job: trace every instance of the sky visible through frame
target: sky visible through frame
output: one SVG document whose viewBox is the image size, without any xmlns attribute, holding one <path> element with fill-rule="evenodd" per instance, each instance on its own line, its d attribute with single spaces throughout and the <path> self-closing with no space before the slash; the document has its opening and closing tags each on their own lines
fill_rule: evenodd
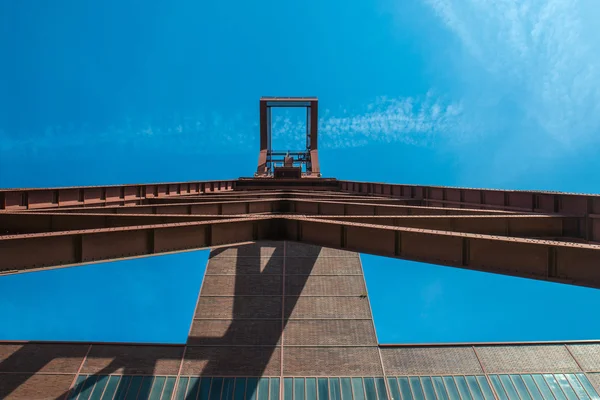
<svg viewBox="0 0 600 400">
<path fill-rule="evenodd" d="M 343 179 L 454 186 L 551 190 L 598 193 L 600 106 L 600 39 L 595 28 L 600 12 L 592 0 L 501 0 L 309 1 L 300 3 L 273 1 L 208 4 L 189 0 L 175 2 L 58 0 L 51 2 L 1 2 L 0 7 L 0 49 L 5 56 L 0 64 L 0 187 L 62 186 L 236 178 L 250 174 L 255 168 L 258 137 L 258 97 L 266 95 L 296 96 L 317 95 L 320 101 L 320 156 L 323 174 Z M 600 324 L 593 312 L 600 307 L 600 291 L 367 256 L 362 257 L 379 340 L 384 343 L 596 339 Z M 0 278 L 0 321 L 0 339 L 91 340 L 184 342 L 208 253 L 204 251 Z M 273 130 L 276 148 L 293 148 L 303 133 L 299 114 L 277 113 Z M 159 329 L 148 330 L 158 319 L 168 321 Z"/>
</svg>

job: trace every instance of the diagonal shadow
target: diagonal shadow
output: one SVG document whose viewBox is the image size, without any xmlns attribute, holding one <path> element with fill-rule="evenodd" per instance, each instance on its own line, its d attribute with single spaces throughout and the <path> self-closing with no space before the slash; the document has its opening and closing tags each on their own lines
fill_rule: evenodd
<svg viewBox="0 0 600 400">
<path fill-rule="evenodd" d="M 267 371 L 271 375 L 279 376 L 280 361 L 279 356 L 282 334 L 320 251 L 317 247 L 303 259 L 303 275 L 290 276 L 287 286 L 293 289 L 284 297 L 283 257 L 284 253 L 283 242 L 275 242 L 275 249 L 264 265 L 260 262 L 265 243 L 259 243 L 215 249 L 211 252 L 209 261 L 215 260 L 225 251 L 237 251 L 231 316 L 224 334 L 217 336 L 199 335 L 189 335 L 185 360 L 192 363 L 199 362 L 200 369 L 186 374 L 199 377 L 232 376 L 261 377 Z M 0 382 L 0 398 L 6 398 L 55 359 L 67 357 L 83 356 L 88 346 L 84 343 L 57 345 L 57 351 L 32 355 L 31 348 L 25 345 L 0 363 L 0 372 L 9 371 L 17 365 L 27 362 L 27 373 L 15 375 L 8 381 Z M 108 343 L 91 347 L 107 347 L 102 357 L 112 359 L 72 389 L 59 395 L 55 399 L 67 399 L 71 393 L 89 391 L 99 378 L 119 371 L 119 375 L 140 375 L 140 369 L 127 354 L 118 348 L 134 348 L 135 344 L 115 346 Z M 167 358 L 173 361 L 180 361 L 180 357 L 165 355 L 153 355 L 150 350 L 143 358 L 145 375 L 154 375 L 158 362 Z M 144 399 L 149 397 L 149 387 L 141 386 L 135 398 Z M 116 392 L 125 396 L 129 383 L 121 380 Z M 195 386 L 188 388 L 188 393 L 198 393 L 200 380 L 196 380 Z M 94 361 L 93 350 L 86 359 Z M 249 386 L 246 391 L 257 389 Z M 264 316 L 257 319 L 256 315 Z M 140 348 L 151 346 L 136 346 Z"/>
</svg>

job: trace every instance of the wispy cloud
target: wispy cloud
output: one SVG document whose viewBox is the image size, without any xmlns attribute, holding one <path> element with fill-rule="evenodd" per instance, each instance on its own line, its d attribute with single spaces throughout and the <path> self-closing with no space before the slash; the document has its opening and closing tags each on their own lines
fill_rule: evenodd
<svg viewBox="0 0 600 400">
<path fill-rule="evenodd" d="M 522 124 L 530 124 L 548 138 L 552 138 L 565 145 L 576 146 L 597 139 L 600 126 L 600 35 L 596 34 L 600 11 L 596 1 L 590 0 L 422 0 L 431 7 L 444 23 L 459 39 L 470 58 L 462 61 L 466 64 L 474 62 L 475 66 L 489 74 L 486 82 L 476 82 L 476 86 L 489 85 L 490 91 L 510 93 L 526 120 Z"/>
</svg>

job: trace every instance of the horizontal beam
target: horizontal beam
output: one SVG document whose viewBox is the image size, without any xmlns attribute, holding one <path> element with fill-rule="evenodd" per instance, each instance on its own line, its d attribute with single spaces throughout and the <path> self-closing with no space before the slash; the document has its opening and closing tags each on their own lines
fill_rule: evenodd
<svg viewBox="0 0 600 400">
<path fill-rule="evenodd" d="M 496 273 L 600 288 L 600 245 L 593 245 L 436 230 L 357 223 L 321 218 L 290 216 L 257 216 L 252 218 L 236 218 L 221 220 L 111 228 L 0 237 L 0 270 L 6 273 L 50 267 L 74 265 L 98 261 L 209 247 L 250 241 L 271 239 L 290 240 L 365 253 Z"/>
</svg>

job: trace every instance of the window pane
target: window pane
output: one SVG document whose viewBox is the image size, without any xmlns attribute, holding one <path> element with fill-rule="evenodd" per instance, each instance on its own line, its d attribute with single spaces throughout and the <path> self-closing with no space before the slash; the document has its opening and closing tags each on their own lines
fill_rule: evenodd
<svg viewBox="0 0 600 400">
<path fill-rule="evenodd" d="M 353 390 L 354 400 L 365 400 L 365 397 L 363 383 L 362 378 L 352 378 L 352 386 Z"/>
<path fill-rule="evenodd" d="M 258 395 L 258 399 L 261 400 L 269 400 L 269 379 L 267 378 L 262 378 L 259 380 Z"/>
<path fill-rule="evenodd" d="M 306 399 L 309 400 L 316 400 L 316 379 L 314 378 L 306 378 Z"/>
<path fill-rule="evenodd" d="M 259 378 L 247 378 L 246 389 L 246 400 L 255 400 L 257 399 L 258 379 Z M 214 387 L 214 383 L 213 381 L 213 385 Z"/>
<path fill-rule="evenodd" d="M 135 400 L 137 397 L 138 392 L 140 388 L 143 378 L 142 376 L 133 376 L 131 380 L 129 388 L 127 392 L 126 400 Z"/>
<path fill-rule="evenodd" d="M 413 398 L 412 393 L 408 379 L 409 378 L 398 378 L 398 382 L 403 400 L 412 400 Z"/>
<path fill-rule="evenodd" d="M 437 397 L 441 400 L 448 400 L 448 395 L 445 386 L 441 377 L 437 376 L 432 378 Z"/>
<path fill-rule="evenodd" d="M 365 388 L 366 399 L 369 400 L 377 400 L 377 393 L 375 387 L 375 383 L 373 378 L 368 378 L 368 377 L 363 379 Z"/>
<path fill-rule="evenodd" d="M 293 379 L 291 378 L 284 378 L 284 400 L 293 400 Z"/>
<path fill-rule="evenodd" d="M 586 390 L 586 391 L 591 398 L 591 399 L 596 400 L 600 400 L 600 397 L 587 378 L 584 374 L 578 373 L 576 376 Z"/>
<path fill-rule="evenodd" d="M 574 391 L 571 387 L 567 380 L 565 376 L 561 374 L 555 374 L 555 377 L 559 384 L 563 390 L 563 391 L 569 400 L 577 400 L 577 396 Z"/>
<path fill-rule="evenodd" d="M 380 400 L 388 400 L 387 389 L 386 387 L 384 378 L 375 378 L 376 388 L 377 386 L 378 398 Z"/>
<path fill-rule="evenodd" d="M 517 400 L 521 399 L 519 397 L 512 381 L 508 375 L 500 375 L 500 380 L 510 400 Z"/>
<path fill-rule="evenodd" d="M 329 381 L 329 391 L 331 400 L 341 400 L 340 382 L 339 378 L 330 378 Z"/>
<path fill-rule="evenodd" d="M 95 387 L 96 382 L 99 376 L 95 375 L 91 375 L 84 379 L 84 380 L 79 389 L 79 395 L 76 397 L 77 399 L 88 400 Z"/>
<path fill-rule="evenodd" d="M 455 379 L 460 394 L 463 400 L 472 400 L 472 397 L 469 390 L 468 386 L 464 377 L 460 376 L 457 376 L 453 379 Z"/>
<path fill-rule="evenodd" d="M 419 378 L 417 377 L 409 377 L 410 387 L 413 394 L 415 400 L 424 400 L 424 397 L 422 389 Z"/>
<path fill-rule="evenodd" d="M 449 398 L 452 400 L 460 400 L 461 398 L 458 391 L 456 384 L 456 383 L 452 377 L 447 376 L 443 378 L 448 394 Z"/>
<path fill-rule="evenodd" d="M 223 383 L 223 378 L 212 378 L 212 382 L 210 390 L 210 397 L 209 395 L 210 400 L 220 400 L 221 396 L 222 389 Z"/>
<path fill-rule="evenodd" d="M 531 400 L 531 397 L 522 378 L 518 375 L 510 375 L 510 377 L 518 393 L 523 400 Z"/>
<path fill-rule="evenodd" d="M 351 400 L 353 399 L 352 395 L 352 391 L 351 382 L 350 378 L 341 378 L 342 399 L 343 400 Z"/>
<path fill-rule="evenodd" d="M 187 390 L 187 386 L 189 379 L 190 378 L 184 377 L 180 377 L 179 381 L 178 382 L 176 394 L 175 399 L 180 400 L 184 400 L 185 398 L 185 394 Z"/>
<path fill-rule="evenodd" d="M 76 399 L 78 395 L 82 388 L 83 383 L 85 380 L 87 376 L 85 375 L 79 375 L 76 380 L 76 383 L 73 391 L 72 389 L 71 391 L 68 398 L 69 400 L 74 399 Z"/>
<path fill-rule="evenodd" d="M 421 380 L 421 384 L 423 388 L 426 400 L 436 400 L 435 392 L 433 386 L 432 382 L 430 377 L 422 377 Z"/>
<path fill-rule="evenodd" d="M 212 378 L 208 378 L 204 377 L 206 378 L 201 378 L 200 385 L 200 387 L 198 397 L 199 400 L 208 400 L 209 398 L 211 385 L 212 383 Z M 243 396 L 243 392 L 242 391 L 242 396 L 240 400 L 244 400 Z"/>
<path fill-rule="evenodd" d="M 117 387 L 116 392 L 114 399 L 117 400 L 121 400 L 125 399 L 125 396 L 130 383 L 131 377 L 129 376 L 122 376 L 119 382 Z"/>
<path fill-rule="evenodd" d="M 484 398 L 487 400 L 495 400 L 492 389 L 489 383 L 485 376 L 477 376 L 477 380 L 481 389 L 483 392 Z"/>
<path fill-rule="evenodd" d="M 544 397 L 543 395 L 538 388 L 531 375 L 521 375 L 526 386 L 531 395 L 535 400 L 539 399 L 543 399 Z"/>
<path fill-rule="evenodd" d="M 279 400 L 280 394 L 280 379 L 278 378 L 271 378 L 270 383 L 270 400 Z"/>
<path fill-rule="evenodd" d="M 508 397 L 502 385 L 498 376 L 496 375 L 490 375 L 490 379 L 495 392 L 498 397 L 499 400 L 508 400 Z"/>
<path fill-rule="evenodd" d="M 555 379 L 553 375 L 549 374 L 543 374 L 543 376 L 546 382 L 550 388 L 554 396 L 557 400 L 565 400 L 566 398 L 559 384 Z"/>
<path fill-rule="evenodd" d="M 303 378 L 294 378 L 294 400 L 304 400 L 305 398 L 305 383 Z"/>
<path fill-rule="evenodd" d="M 235 379 L 233 378 L 225 378 L 223 381 L 223 385 L 222 394 L 221 396 L 222 400 L 233 400 L 234 394 L 234 389 Z M 186 397 L 186 399 L 196 399 L 195 394 L 190 394 L 190 397 Z M 192 380 L 190 380 L 190 384 L 188 386 L 188 393 L 190 392 L 189 387 L 192 383 Z M 197 389 L 196 387 L 196 393 L 197 391 L 198 387 Z"/>
<path fill-rule="evenodd" d="M 145 376 L 140 387 L 137 397 L 139 399 L 148 399 L 152 386 L 154 380 L 154 376 Z"/>
<path fill-rule="evenodd" d="M 389 377 L 388 379 L 387 377 L 388 385 L 390 392 L 391 400 L 401 400 L 401 398 L 398 383 L 396 378 Z"/>
<path fill-rule="evenodd" d="M 564 374 L 569 383 L 575 392 L 579 399 L 583 399 L 588 400 L 590 399 L 590 397 L 574 374 Z"/>
<path fill-rule="evenodd" d="M 327 378 L 319 378 L 318 381 L 318 399 L 321 400 L 327 400 L 329 399 L 329 395 L 328 380 Z"/>
<path fill-rule="evenodd" d="M 94 384 L 94 389 L 90 397 L 88 398 L 91 400 L 100 400 L 103 392 L 108 382 L 110 377 L 105 375 L 103 376 L 99 376 L 97 381 L 95 385 Z M 146 398 L 148 397 L 146 394 Z"/>
<path fill-rule="evenodd" d="M 154 379 L 151 392 L 149 398 L 149 400 L 160 400 L 161 398 L 163 388 L 165 383 L 166 377 L 162 376 L 159 376 Z"/>
<path fill-rule="evenodd" d="M 533 374 L 532 377 L 538 388 L 542 394 L 543 398 L 546 399 L 553 399 L 554 397 L 551 390 L 543 376 L 539 374 Z"/>
<path fill-rule="evenodd" d="M 478 400 L 482 400 L 484 399 L 483 394 L 475 376 L 466 376 L 466 378 L 467 384 L 472 395 L 474 399 Z"/>
<path fill-rule="evenodd" d="M 175 377 L 168 377 L 165 382 L 165 383 L 162 395 L 162 399 L 170 399 L 172 395 L 176 379 Z"/>
</svg>

